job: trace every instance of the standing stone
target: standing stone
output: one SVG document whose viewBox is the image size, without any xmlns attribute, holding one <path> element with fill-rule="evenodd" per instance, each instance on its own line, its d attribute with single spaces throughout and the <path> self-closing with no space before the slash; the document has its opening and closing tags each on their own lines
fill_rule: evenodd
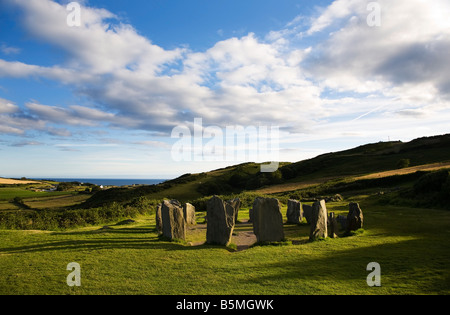
<svg viewBox="0 0 450 315">
<path fill-rule="evenodd" d="M 325 200 L 320 200 L 322 201 L 317 201 L 313 204 L 312 209 L 311 225 L 309 241 L 315 240 L 319 238 L 327 238 L 328 234 L 327 227 L 327 212 Z"/>
<path fill-rule="evenodd" d="M 273 198 L 265 198 L 257 197 L 253 204 L 253 230 L 258 242 L 275 242 L 282 241 L 284 238 L 283 222 L 280 204 L 278 200 Z"/>
<path fill-rule="evenodd" d="M 301 211 L 302 207 L 301 203 L 297 200 L 289 199 L 287 205 L 287 212 L 286 214 L 288 223 L 298 224 L 303 220 Z"/>
<path fill-rule="evenodd" d="M 342 231 L 343 230 L 347 230 L 347 216 L 339 215 L 337 216 L 337 220 L 341 226 Z"/>
<path fill-rule="evenodd" d="M 162 204 L 158 204 L 156 208 L 156 229 L 158 234 L 161 235 L 162 233 L 162 229 L 163 225 L 162 220 L 162 213 L 161 215 Z"/>
<path fill-rule="evenodd" d="M 234 208 L 232 205 L 216 196 L 213 196 L 207 203 L 207 230 L 206 243 L 209 244 L 228 246 L 231 240 L 232 234 L 235 224 L 235 219 Z"/>
<path fill-rule="evenodd" d="M 251 207 L 249 210 L 249 218 L 248 223 L 254 222 L 253 221 L 253 210 Z"/>
<path fill-rule="evenodd" d="M 363 214 L 358 203 L 350 203 L 349 206 L 349 212 L 347 218 L 347 232 L 351 231 L 355 231 L 362 228 L 363 226 Z"/>
<path fill-rule="evenodd" d="M 185 203 L 183 207 L 183 214 L 187 225 L 196 225 L 195 208 L 192 204 L 188 203 Z"/>
<path fill-rule="evenodd" d="M 308 205 L 302 204 L 303 211 L 303 215 L 306 219 L 308 224 L 311 224 L 312 220 L 312 206 Z"/>
<path fill-rule="evenodd" d="M 332 212 L 329 214 L 328 223 L 328 227 L 329 237 L 333 238 L 337 238 L 338 236 L 338 229 L 339 231 L 337 219 L 334 212 Z"/>
<path fill-rule="evenodd" d="M 239 198 L 236 198 L 227 202 L 232 205 L 234 209 L 235 223 L 237 223 L 238 219 L 238 214 L 241 206 L 241 202 Z"/>
<path fill-rule="evenodd" d="M 174 200 L 169 201 L 165 200 L 162 205 L 161 211 L 162 217 L 162 226 L 163 236 L 171 240 L 178 239 L 185 240 L 186 223 L 184 218 L 183 209 L 181 205 L 178 201 Z"/>
</svg>

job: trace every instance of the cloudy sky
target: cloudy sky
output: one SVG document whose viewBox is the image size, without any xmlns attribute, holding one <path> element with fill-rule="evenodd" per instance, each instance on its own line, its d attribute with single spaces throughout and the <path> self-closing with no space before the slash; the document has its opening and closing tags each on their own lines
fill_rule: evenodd
<svg viewBox="0 0 450 315">
<path fill-rule="evenodd" d="M 238 163 L 239 161 L 174 160 L 172 149 L 177 140 L 170 136 L 177 125 L 194 129 L 194 118 L 201 119 L 203 128 L 211 126 L 225 131 L 228 126 L 278 127 L 280 134 L 277 156 L 280 161 L 295 161 L 372 142 L 395 140 L 409 141 L 414 138 L 449 133 L 450 126 L 450 2 L 446 0 L 338 0 L 334 1 L 268 0 L 132 0 L 79 0 L 80 25 L 76 24 L 77 10 L 68 6 L 70 1 L 35 0 L 0 0 L 0 177 L 92 177 L 169 178 L 190 172 L 200 172 Z"/>
</svg>

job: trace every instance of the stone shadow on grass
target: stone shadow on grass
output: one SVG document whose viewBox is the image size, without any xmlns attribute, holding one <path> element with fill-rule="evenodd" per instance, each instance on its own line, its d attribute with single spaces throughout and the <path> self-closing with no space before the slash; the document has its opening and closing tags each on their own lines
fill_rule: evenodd
<svg viewBox="0 0 450 315">
<path fill-rule="evenodd" d="M 402 283 L 394 283 L 396 278 L 400 281 L 409 281 L 411 285 L 429 280 L 422 279 L 423 273 L 418 268 L 428 268 L 427 261 L 434 261 L 432 257 L 428 257 L 426 251 L 416 252 L 420 248 L 424 248 L 423 239 L 413 239 L 392 243 L 379 244 L 372 246 L 340 250 L 338 249 L 330 250 L 330 254 L 317 258 L 306 259 L 299 251 L 299 256 L 274 262 L 262 263 L 258 268 L 265 270 L 273 270 L 273 273 L 251 278 L 250 282 L 274 282 L 281 278 L 287 281 L 298 281 L 300 286 L 308 286 L 308 281 L 334 281 L 361 280 L 361 287 L 368 288 L 366 280 L 370 272 L 365 269 L 370 262 L 378 262 L 381 266 L 382 286 L 391 286 L 402 285 Z M 445 286 L 445 280 L 439 281 L 439 286 Z M 442 261 L 448 261 L 449 257 L 442 257 Z M 450 290 L 450 284 L 446 284 L 446 290 Z M 346 292 L 336 292 L 336 294 L 346 294 Z"/>
</svg>

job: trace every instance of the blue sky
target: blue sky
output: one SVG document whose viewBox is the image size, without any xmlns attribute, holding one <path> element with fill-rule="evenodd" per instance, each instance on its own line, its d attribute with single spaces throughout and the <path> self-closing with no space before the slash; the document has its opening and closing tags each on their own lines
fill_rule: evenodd
<svg viewBox="0 0 450 315">
<path fill-rule="evenodd" d="M 203 152 L 203 158 L 179 161 L 173 158 L 173 149 L 178 140 L 170 136 L 175 127 L 193 128 L 195 118 L 201 118 L 205 132 L 210 126 L 224 131 L 231 126 L 280 128 L 279 145 L 275 155 L 261 155 L 256 158 L 261 162 L 276 158 L 281 161 L 295 161 L 372 142 L 395 140 L 407 141 L 419 137 L 448 133 L 450 89 L 450 4 L 445 0 L 422 1 L 418 0 L 378 1 L 352 0 L 321 1 L 223 0 L 134 1 L 90 0 L 79 1 L 81 24 L 75 27 L 67 24 L 67 1 L 39 0 L 2 0 L 0 6 L 0 177 L 94 177 L 165 178 L 215 169 L 245 161 L 207 160 L 208 152 Z M 372 26 L 367 23 L 367 17 L 374 12 L 367 9 L 370 2 L 378 3 L 381 25 Z M 225 137 L 216 143 L 218 149 L 227 150 Z M 202 144 L 207 144 L 210 138 L 204 138 Z M 193 143 L 192 152 L 199 152 Z"/>
</svg>

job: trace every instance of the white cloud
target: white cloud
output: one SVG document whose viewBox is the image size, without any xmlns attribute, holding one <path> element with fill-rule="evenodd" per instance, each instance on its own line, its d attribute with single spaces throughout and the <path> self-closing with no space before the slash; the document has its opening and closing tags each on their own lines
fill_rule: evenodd
<svg viewBox="0 0 450 315">
<path fill-rule="evenodd" d="M 1 52 L 6 55 L 12 55 L 19 54 L 21 51 L 21 49 L 16 47 L 9 46 L 3 43 L 3 44 L 0 45 L 0 52 Z"/>
<path fill-rule="evenodd" d="M 294 115 L 300 112 L 305 116 L 320 112 L 320 90 L 305 78 L 299 65 L 306 52 L 300 50 L 288 50 L 285 41 L 281 39 L 264 42 L 252 34 L 239 38 L 232 38 L 221 41 L 205 52 L 192 52 L 185 49 L 164 50 L 137 33 L 132 26 L 120 23 L 112 24 L 111 19 L 117 21 L 116 16 L 107 11 L 82 6 L 82 25 L 78 27 L 68 27 L 65 20 L 67 13 L 64 6 L 48 0 L 9 0 L 23 9 L 23 23 L 29 32 L 34 36 L 66 51 L 67 59 L 64 64 L 47 67 L 0 60 L 0 75 L 16 77 L 46 77 L 72 86 L 76 91 L 115 113 L 115 117 L 105 117 L 103 113 L 87 113 L 88 108 L 81 108 L 44 107 L 37 104 L 27 104 L 28 109 L 37 116 L 53 122 L 65 122 L 72 125 L 91 125 L 98 121 L 114 121 L 118 127 L 166 131 L 187 120 L 192 121 L 194 117 L 204 117 L 210 124 L 223 125 L 232 123 L 239 124 L 267 124 L 271 122 L 280 125 L 295 124 Z"/>
<path fill-rule="evenodd" d="M 180 56 L 182 50 L 166 51 L 160 47 L 152 44 L 149 40 L 138 34 L 131 25 L 112 22 L 118 18 L 109 11 L 85 6 L 81 7 L 81 27 L 72 27 L 67 24 L 67 18 L 68 12 L 65 6 L 49 0 L 9 0 L 23 10 L 23 23 L 29 32 L 37 38 L 52 44 L 66 51 L 69 57 L 68 64 L 71 68 L 81 69 L 96 74 L 103 74 L 128 67 L 134 67 L 137 63 L 141 71 L 153 73 L 161 69 L 161 65 L 173 61 Z"/>
<path fill-rule="evenodd" d="M 73 105 L 68 108 L 44 105 L 30 102 L 26 104 L 27 109 L 33 114 L 48 122 L 59 124 L 63 124 L 79 126 L 94 126 L 98 125 L 102 122 L 108 122 L 113 121 L 115 116 L 112 114 L 103 112 L 96 109 Z"/>
<path fill-rule="evenodd" d="M 52 106 L 29 102 L 24 110 L 35 118 L 11 116 L 18 107 L 14 105 L 8 107 L 0 102 L 0 114 L 4 113 L 7 121 L 0 130 L 18 133 L 28 120 L 32 127 L 54 135 L 69 136 L 71 132 L 64 128 L 52 129 L 51 124 L 90 127 L 103 126 L 168 133 L 174 126 L 193 121 L 195 117 L 204 118 L 204 124 L 222 127 L 229 125 L 276 125 L 287 131 L 310 135 L 317 131 L 324 138 L 334 133 L 320 133 L 319 131 L 335 124 L 339 130 L 336 134 L 356 135 L 365 133 L 363 129 L 341 128 L 341 124 L 376 123 L 371 119 L 389 113 L 394 117 L 434 120 L 438 114 L 447 110 L 450 97 L 450 65 L 448 53 L 450 46 L 449 2 L 438 0 L 431 3 L 418 0 L 379 0 L 382 10 L 382 27 L 369 27 L 366 22 L 368 1 L 337 0 L 320 12 L 305 29 L 307 18 L 299 16 L 283 30 L 274 31 L 261 38 L 252 33 L 245 36 L 224 39 L 205 51 L 196 52 L 185 48 L 167 50 L 152 43 L 130 25 L 122 23 L 119 18 L 109 11 L 82 6 L 82 26 L 70 28 L 66 22 L 67 12 L 64 6 L 49 0 L 8 0 L 21 8 L 23 15 L 22 24 L 34 37 L 64 51 L 66 59 L 60 64 L 45 66 L 0 60 L 0 76 L 17 78 L 42 77 L 62 82 L 95 105 L 91 107 L 76 105 L 64 106 L 56 104 Z M 305 48 L 299 39 L 307 39 Z M 300 31 L 299 22 L 305 30 Z"/>
<path fill-rule="evenodd" d="M 3 114 L 9 114 L 17 112 L 19 109 L 19 107 L 15 105 L 11 102 L 5 99 L 0 98 L 0 115 Z"/>
<path fill-rule="evenodd" d="M 37 146 L 44 145 L 43 143 L 36 141 L 23 141 L 19 142 L 16 142 L 10 145 L 10 146 L 17 147 L 34 146 Z"/>
<path fill-rule="evenodd" d="M 366 20 L 368 13 L 366 8 L 368 1 L 336 0 L 312 23 L 310 34 L 318 32 L 333 24 L 339 24 L 340 28 L 332 33 L 324 42 L 314 48 L 305 65 L 315 77 L 322 80 L 323 84 L 332 88 L 365 93 L 379 91 L 388 94 L 392 88 L 401 89 L 403 85 L 407 88 L 411 86 L 430 84 L 435 88 L 434 101 L 441 96 L 450 96 L 450 56 L 447 52 L 450 48 L 450 4 L 446 1 L 437 0 L 431 3 L 419 0 L 399 0 L 395 1 L 383 0 L 378 1 L 381 7 L 382 23 L 379 27 L 368 27 Z"/>
</svg>

